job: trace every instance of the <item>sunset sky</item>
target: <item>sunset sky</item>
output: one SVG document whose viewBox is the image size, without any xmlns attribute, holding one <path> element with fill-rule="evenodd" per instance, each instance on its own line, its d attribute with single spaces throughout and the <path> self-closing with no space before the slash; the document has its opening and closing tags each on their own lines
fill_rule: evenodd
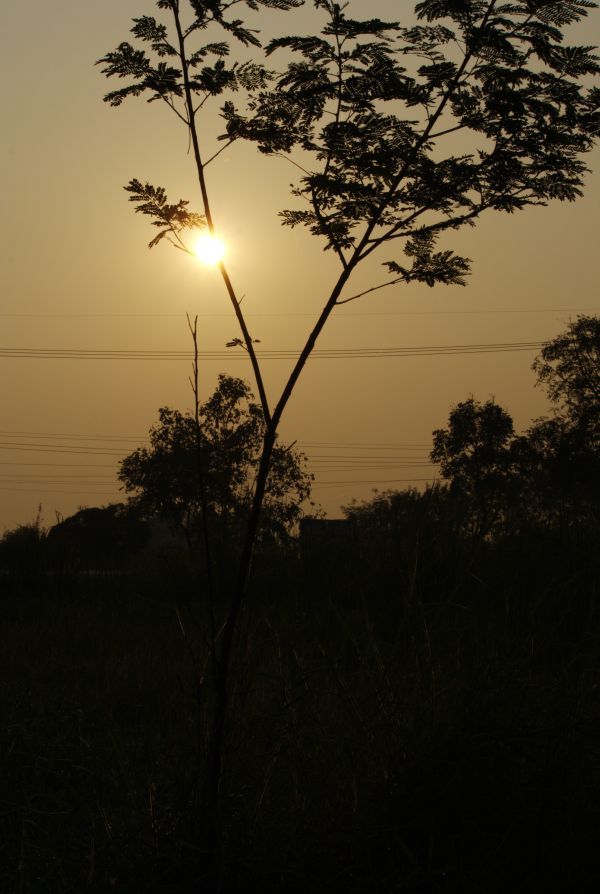
<svg viewBox="0 0 600 894">
<path fill-rule="evenodd" d="M 150 0 L 106 0 L 102 2 L 5 3 L 2 34 L 3 177 L 0 336 L 0 531 L 33 520 L 40 503 L 46 525 L 84 505 L 100 505 L 123 498 L 116 480 L 117 460 L 143 442 L 160 406 L 190 409 L 189 359 L 63 359 L 10 355 L 16 347 L 41 350 L 186 351 L 192 346 L 184 314 L 198 315 L 201 351 L 221 351 L 239 332 L 218 272 L 164 245 L 148 251 L 152 228 L 129 204 L 122 187 L 133 177 L 165 186 L 171 199 L 188 198 L 194 210 L 201 210 L 187 133 L 163 104 L 131 100 L 116 110 L 101 101 L 110 85 L 93 63 L 127 37 L 131 18 L 157 9 Z M 443 243 L 474 260 L 467 288 L 411 285 L 380 291 L 339 308 L 319 341 L 318 349 L 404 348 L 545 341 L 562 331 L 577 313 L 599 313 L 600 153 L 586 157 L 590 168 L 583 199 L 510 215 L 491 213 Z M 296 442 L 309 455 L 316 478 L 313 497 L 333 517 L 354 498 L 367 499 L 373 491 L 422 485 L 436 473 L 427 463 L 432 430 L 445 425 L 451 406 L 472 394 L 480 401 L 492 396 L 512 414 L 518 431 L 549 409 L 530 369 L 536 351 L 441 356 L 313 358 L 284 416 L 280 438 Z M 299 350 L 338 273 L 339 262 L 304 230 L 282 228 L 276 212 L 289 206 L 289 185 L 298 173 L 283 159 L 263 157 L 249 143 L 231 147 L 207 171 L 217 226 L 228 248 L 227 263 L 254 336 L 265 350 Z M 252 380 L 248 359 L 231 350 L 224 359 L 201 360 L 202 396 L 209 396 L 221 371 Z M 310 5 L 298 13 L 260 12 L 266 34 L 309 32 L 318 18 Z M 351 10 L 393 19 L 413 10 L 412 2 L 353 0 Z M 264 370 L 269 395 L 276 399 L 293 361 L 265 359 Z M 349 295 L 386 279 L 377 254 L 355 275 Z M 574 44 L 600 42 L 600 13 L 596 11 L 570 35 Z M 207 156 L 216 148 L 218 100 L 206 121 Z"/>
</svg>

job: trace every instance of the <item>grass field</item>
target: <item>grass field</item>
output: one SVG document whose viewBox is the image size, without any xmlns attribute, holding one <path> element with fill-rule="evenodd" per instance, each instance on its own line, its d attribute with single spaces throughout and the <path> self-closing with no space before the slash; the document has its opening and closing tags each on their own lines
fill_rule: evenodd
<svg viewBox="0 0 600 894">
<path fill-rule="evenodd" d="M 597 559 L 589 542 L 570 534 L 567 538 L 519 540 L 462 553 L 436 546 L 436 553 L 408 551 L 263 559 L 256 571 L 246 624 L 248 648 L 239 656 L 223 785 L 227 892 L 469 892 L 596 891 L 600 882 L 600 655 Z M 37 894 L 208 891 L 199 844 L 198 794 L 204 759 L 208 663 L 204 634 L 207 613 L 201 587 L 183 567 L 180 575 L 72 576 L 58 592 L 51 577 L 3 578 L 0 660 L 1 698 L 0 891 Z"/>
</svg>

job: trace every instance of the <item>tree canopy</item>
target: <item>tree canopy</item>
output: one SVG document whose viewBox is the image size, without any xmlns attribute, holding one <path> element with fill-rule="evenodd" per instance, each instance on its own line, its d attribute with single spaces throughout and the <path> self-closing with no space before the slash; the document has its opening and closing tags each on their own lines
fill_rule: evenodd
<svg viewBox="0 0 600 894">
<path fill-rule="evenodd" d="M 119 478 L 139 508 L 150 514 L 162 514 L 191 535 L 197 528 L 202 508 L 202 485 L 205 490 L 205 504 L 211 518 L 219 521 L 221 527 L 234 525 L 245 519 L 249 510 L 265 424 L 261 409 L 254 401 L 250 388 L 243 380 L 222 374 L 214 392 L 199 408 L 199 426 L 192 414 L 165 407 L 159 409 L 159 421 L 150 431 L 150 446 L 138 448 L 121 461 Z M 267 487 L 263 533 L 280 537 L 290 532 L 300 517 L 302 503 L 309 497 L 312 477 L 306 472 L 304 456 L 292 446 L 276 445 Z"/>
<path fill-rule="evenodd" d="M 145 94 L 149 101 L 164 100 L 189 127 L 210 97 L 223 97 L 224 147 L 239 139 L 253 140 L 264 154 L 285 154 L 305 172 L 293 190 L 299 205 L 281 212 L 284 225 L 304 225 L 338 255 L 343 267 L 356 264 L 381 246 L 403 248 L 410 265 L 395 253 L 384 262 L 395 281 L 464 284 L 470 262 L 449 250 L 435 251 L 439 234 L 471 224 L 482 212 L 492 209 L 509 212 L 557 199 L 571 201 L 581 194 L 585 166 L 580 156 L 591 148 L 599 130 L 599 90 L 581 82 L 599 72 L 598 58 L 589 46 L 566 46 L 564 29 L 597 5 L 589 0 L 525 0 L 509 4 L 490 0 L 425 0 L 414 5 L 417 24 L 351 17 L 347 6 L 327 0 L 313 0 L 323 25 L 317 34 L 278 37 L 264 47 L 267 58 L 284 51 L 293 58 L 277 73 L 262 61 L 228 62 L 231 38 L 245 46 L 259 46 L 258 34 L 231 15 L 229 2 L 190 2 L 191 19 L 184 24 L 180 0 L 159 0 L 158 7 L 176 14 L 176 30 L 171 38 L 166 26 L 149 15 L 134 19 L 133 34 L 141 49 L 125 42 L 99 60 L 107 77 L 126 78 L 130 83 L 105 95 L 106 102 L 118 107 L 127 97 Z M 161 231 L 151 244 L 200 223 L 198 215 L 189 215 L 182 203 L 171 205 L 152 186 L 133 179 L 128 188 L 140 211 L 151 215 Z M 245 0 L 251 11 L 263 6 L 286 10 L 302 5 L 301 0 Z M 226 40 L 199 41 L 201 32 L 225 31 Z M 455 153 L 450 134 L 459 133 L 469 148 Z M 210 210 L 202 219 L 211 226 Z"/>
<path fill-rule="evenodd" d="M 532 366 L 537 375 L 537 384 L 546 388 L 554 411 L 553 415 L 535 420 L 523 435 L 515 435 L 511 415 L 491 399 L 481 404 L 472 397 L 452 408 L 447 427 L 433 432 L 434 445 L 430 458 L 440 465 L 441 474 L 453 490 L 471 502 L 473 518 L 485 526 L 493 522 L 505 527 L 515 523 L 517 518 L 543 524 L 587 524 L 597 519 L 600 498 L 600 317 L 581 316 L 570 323 L 566 331 L 545 344 Z"/>
<path fill-rule="evenodd" d="M 546 390 L 557 411 L 566 416 L 573 421 L 593 418 L 597 426 L 600 409 L 600 317 L 582 315 L 570 323 L 566 331 L 545 344 L 533 365 L 539 382 Z"/>
</svg>

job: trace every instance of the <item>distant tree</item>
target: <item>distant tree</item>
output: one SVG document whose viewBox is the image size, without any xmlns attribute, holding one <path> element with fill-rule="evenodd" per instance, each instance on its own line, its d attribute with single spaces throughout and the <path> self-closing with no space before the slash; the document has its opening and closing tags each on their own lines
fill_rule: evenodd
<svg viewBox="0 0 600 894">
<path fill-rule="evenodd" d="M 344 508 L 344 513 L 352 524 L 356 542 L 359 546 L 360 556 L 370 578 L 387 577 L 392 573 L 397 581 L 401 598 L 410 602 L 415 594 L 418 579 L 423 577 L 423 567 L 427 568 L 427 579 L 438 576 L 440 585 L 448 585 L 448 568 L 466 564 L 467 546 L 464 535 L 464 520 L 469 508 L 467 500 L 444 484 L 433 483 L 420 492 L 414 488 L 378 493 L 366 501 L 352 503 Z"/>
<path fill-rule="evenodd" d="M 467 503 L 471 508 L 471 520 L 477 532 L 486 531 L 498 520 L 504 500 L 512 478 L 512 462 L 511 445 L 514 434 L 512 417 L 492 399 L 481 404 L 471 397 L 453 408 L 450 413 L 447 428 L 434 431 L 431 458 L 434 463 L 439 463 L 442 477 L 450 483 L 451 490 L 467 499 Z"/>
<path fill-rule="evenodd" d="M 186 252 L 186 230 L 203 224 L 212 234 L 216 226 L 205 171 L 221 152 L 208 153 L 201 144 L 203 118 L 217 96 L 224 123 L 222 151 L 240 139 L 252 140 L 267 155 L 284 155 L 302 174 L 293 191 L 295 206 L 281 212 L 284 225 L 305 227 L 339 259 L 339 274 L 326 290 L 321 311 L 277 400 L 270 404 L 253 341 L 236 291 L 224 263 L 218 265 L 254 372 L 265 424 L 245 542 L 224 630 L 219 642 L 217 694 L 209 761 L 208 813 L 215 818 L 229 691 L 229 672 L 281 418 L 319 336 L 336 306 L 358 297 L 345 291 L 356 268 L 376 251 L 386 249 L 383 262 L 390 275 L 380 287 L 412 282 L 464 284 L 470 261 L 436 245 L 439 237 L 474 223 L 482 213 L 492 210 L 512 212 L 553 199 L 573 201 L 581 192 L 585 167 L 580 156 L 591 149 L 599 130 L 598 90 L 582 83 L 600 71 L 590 47 L 563 45 L 564 29 L 597 5 L 589 0 L 424 0 L 414 5 L 418 24 L 354 18 L 334 0 L 313 0 L 323 25 L 318 33 L 273 39 L 256 61 L 228 62 L 230 39 L 245 47 L 260 48 L 257 33 L 235 17 L 243 4 L 226 0 L 157 0 L 171 27 L 147 14 L 135 19 L 132 31 L 138 46 L 125 41 L 101 59 L 104 74 L 127 82 L 104 97 L 114 107 L 133 95 L 164 102 L 188 131 L 202 202 L 201 214 L 189 211 L 185 200 L 169 204 L 165 190 L 134 178 L 126 188 L 138 211 L 149 216 L 158 230 L 150 246 L 167 239 Z M 256 13 L 301 6 L 303 0 L 246 0 L 245 6 Z M 279 74 L 266 67 L 266 57 L 282 49 L 289 60 Z M 459 150 L 447 136 L 458 133 L 462 137 Z"/>
<path fill-rule="evenodd" d="M 459 491 L 468 499 L 478 524 L 499 526 L 517 532 L 523 524 L 576 526 L 597 518 L 600 502 L 600 318 L 580 316 L 566 331 L 545 344 L 532 366 L 537 375 L 537 384 L 546 388 L 554 410 L 553 416 L 537 419 L 523 435 L 515 436 L 511 416 L 491 399 L 483 405 L 471 398 L 451 409 L 448 427 L 433 432 L 434 445 L 431 456 L 455 493 Z"/>
<path fill-rule="evenodd" d="M 239 539 L 239 531 L 251 511 L 254 483 L 263 440 L 265 424 L 261 408 L 254 401 L 249 386 L 243 380 L 220 374 L 215 392 L 199 408 L 199 428 L 193 415 L 165 407 L 159 410 L 159 423 L 150 430 L 150 447 L 139 448 L 121 461 L 119 477 L 136 505 L 146 513 L 163 515 L 184 532 L 190 543 L 196 544 L 202 506 L 200 470 L 204 478 L 206 507 L 211 517 L 213 531 L 233 539 Z M 260 537 L 282 540 L 289 536 L 300 519 L 303 503 L 310 495 L 312 476 L 306 472 L 304 456 L 292 447 L 277 444 L 274 449 L 266 490 Z M 200 440 L 200 467 L 198 463 L 198 433 Z"/>
<path fill-rule="evenodd" d="M 0 540 L 0 570 L 13 581 L 20 582 L 28 582 L 38 577 L 42 573 L 44 566 L 44 548 L 47 532 L 42 524 L 40 504 L 37 516 L 31 523 L 18 526 L 5 532 Z"/>
<path fill-rule="evenodd" d="M 596 438 L 600 438 L 600 316 L 580 316 L 570 323 L 566 331 L 544 345 L 532 368 L 537 375 L 538 384 L 544 387 L 557 413 L 569 419 L 573 424 L 590 428 Z"/>
<path fill-rule="evenodd" d="M 537 375 L 539 385 L 545 388 L 553 405 L 553 417 L 538 419 L 516 444 L 514 449 L 523 481 L 529 478 L 530 510 L 537 504 L 539 515 L 546 520 L 577 525 L 599 519 L 600 501 L 600 317 L 580 316 L 570 323 L 566 331 L 545 344 L 532 366 Z"/>
<path fill-rule="evenodd" d="M 149 535 L 148 527 L 137 512 L 123 503 L 114 503 L 103 507 L 82 507 L 74 514 L 60 521 L 49 529 L 46 540 L 47 555 L 57 575 L 82 571 L 112 571 L 126 569 L 145 544 Z"/>
<path fill-rule="evenodd" d="M 587 512 L 587 496 L 591 496 L 591 492 L 581 493 L 582 478 L 587 478 L 571 437 L 572 431 L 564 419 L 557 417 L 544 417 L 535 421 L 524 434 L 514 439 L 511 449 L 515 490 L 519 498 L 514 504 L 509 526 L 518 534 L 524 526 L 549 529 L 580 524 Z"/>
</svg>

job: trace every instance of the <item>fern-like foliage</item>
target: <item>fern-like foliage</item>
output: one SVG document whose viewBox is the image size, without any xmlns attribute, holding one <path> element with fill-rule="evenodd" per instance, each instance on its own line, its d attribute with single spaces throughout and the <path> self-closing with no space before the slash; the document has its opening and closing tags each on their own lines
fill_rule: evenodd
<svg viewBox="0 0 600 894">
<path fill-rule="evenodd" d="M 420 233 L 416 232 L 406 243 L 404 249 L 405 254 L 412 259 L 412 266 L 408 268 L 404 267 L 393 261 L 386 262 L 389 271 L 401 277 L 406 282 L 423 282 L 432 287 L 437 284 L 466 286 L 466 277 L 470 271 L 470 259 L 456 255 L 450 250 L 434 252 L 437 236 L 433 233 Z"/>
<path fill-rule="evenodd" d="M 256 62 L 235 62 L 228 65 L 224 59 L 231 53 L 228 40 L 210 41 L 188 52 L 188 41 L 198 32 L 216 26 L 243 46 L 261 46 L 256 31 L 247 27 L 241 19 L 228 17 L 229 7 L 233 4 L 219 0 L 188 0 L 193 18 L 185 27 L 180 40 L 176 32 L 170 38 L 168 26 L 151 16 L 134 17 L 131 32 L 137 41 L 147 45 L 147 49 L 138 49 L 128 42 L 123 42 L 113 51 L 97 60 L 106 76 L 130 80 L 127 86 L 108 92 L 103 99 L 116 108 L 127 98 L 148 94 L 147 101 L 166 100 L 172 107 L 176 100 L 185 96 L 186 82 L 192 94 L 201 97 L 219 95 L 227 90 L 254 89 L 266 86 L 268 71 Z M 301 5 L 305 0 L 246 0 L 246 6 L 255 11 L 262 7 L 281 10 L 287 10 Z M 180 5 L 172 0 L 158 0 L 157 5 L 159 9 L 180 13 Z M 189 122 L 190 110 L 183 109 L 179 115 Z M 166 57 L 178 60 L 174 66 L 162 60 Z"/>
<path fill-rule="evenodd" d="M 149 248 L 153 248 L 165 238 L 173 237 L 177 246 L 182 247 L 181 234 L 184 230 L 199 229 L 206 227 L 206 221 L 203 215 L 188 211 L 187 207 L 189 202 L 182 199 L 176 204 L 168 203 L 165 189 L 161 187 L 156 187 L 149 183 L 143 183 L 136 179 L 132 179 L 124 189 L 131 194 L 128 199 L 136 205 L 135 211 L 150 217 L 152 221 L 152 225 L 159 228 L 159 233 L 149 242 Z"/>
<path fill-rule="evenodd" d="M 241 4 L 225 0 L 157 0 L 156 5 L 159 10 L 170 14 L 170 27 L 153 16 L 145 15 L 133 19 L 131 33 L 138 45 L 125 41 L 97 61 L 106 77 L 127 81 L 125 85 L 106 94 L 103 100 L 117 108 L 127 99 L 144 95 L 148 102 L 163 100 L 189 128 L 193 128 L 196 116 L 208 98 L 220 95 L 227 91 L 243 90 L 251 93 L 266 88 L 272 75 L 262 64 L 251 60 L 229 63 L 230 38 L 245 46 L 260 46 L 256 32 L 246 26 L 242 20 L 230 17 L 230 7 Z M 188 211 L 184 199 L 175 205 L 168 203 L 164 189 L 135 179 L 124 188 L 131 194 L 130 200 L 137 204 L 136 211 L 148 215 L 159 232 L 148 244 L 151 248 L 167 237 L 181 248 L 180 232 L 187 228 L 206 225 L 205 218 Z M 302 5 L 305 0 L 245 0 L 245 5 L 254 12 L 262 8 L 285 11 Z M 207 41 L 198 45 L 197 35 L 208 29 L 220 29 L 227 39 Z"/>
<path fill-rule="evenodd" d="M 564 30 L 597 6 L 590 0 L 424 0 L 415 3 L 417 25 L 350 15 L 350 4 L 312 0 L 322 26 L 310 35 L 284 35 L 268 42 L 261 59 L 230 61 L 230 41 L 252 48 L 258 46 L 258 33 L 237 16 L 240 10 L 290 10 L 303 4 L 299 0 L 160 0 L 157 8 L 171 13 L 171 29 L 150 15 L 134 19 L 132 33 L 139 46 L 125 42 L 100 60 L 105 74 L 128 82 L 104 98 L 115 107 L 128 97 L 146 94 L 149 101 L 164 99 L 189 126 L 208 98 L 220 96 L 224 147 L 239 139 L 253 141 L 264 155 L 285 154 L 304 172 L 292 187 L 294 204 L 280 213 L 284 226 L 305 226 L 346 264 L 351 256 L 355 264 L 386 243 L 405 249 L 413 266 L 390 260 L 387 269 L 409 282 L 464 284 L 469 262 L 447 250 L 434 250 L 435 239 L 472 223 L 486 210 L 513 212 L 552 200 L 571 201 L 581 195 L 586 168 L 583 159 L 600 133 L 600 90 L 587 85 L 600 71 L 600 62 L 590 46 L 566 46 Z M 283 52 L 287 59 L 278 74 L 267 68 L 264 59 L 277 60 Z M 452 133 L 461 133 L 462 152 L 456 151 Z"/>
<path fill-rule="evenodd" d="M 426 252 L 426 236 L 472 223 L 487 208 L 511 212 L 554 199 L 573 201 L 580 193 L 586 168 L 580 156 L 590 149 L 600 130 L 598 93 L 580 82 L 600 72 L 598 61 L 591 48 L 563 46 L 563 28 L 597 5 L 586 0 L 528 0 L 490 5 L 489 0 L 425 0 L 414 5 L 420 23 L 407 29 L 394 22 L 350 18 L 346 8 L 328 0 L 313 0 L 325 19 L 320 34 L 281 37 L 268 44 L 266 53 L 291 52 L 294 57 L 271 85 L 258 91 L 245 113 L 230 100 L 222 107 L 228 138 L 254 140 L 264 154 L 302 152 L 302 166 L 308 170 L 293 191 L 300 204 L 281 213 L 285 226 L 305 225 L 341 256 L 358 248 L 362 257 L 387 240 L 409 239 L 406 249 L 413 258 L 413 268 L 390 267 L 408 280 L 463 284 L 467 263 L 450 252 Z M 472 151 L 461 156 L 446 149 L 445 137 L 454 131 L 471 132 Z M 369 239 L 360 243 L 366 229 Z"/>
<path fill-rule="evenodd" d="M 134 83 L 107 93 L 104 100 L 114 107 L 120 106 L 124 99 L 131 96 L 138 96 L 147 91 L 151 93 L 148 102 L 175 96 L 182 96 L 183 90 L 180 81 L 180 70 L 163 62 L 158 62 L 154 67 L 143 50 L 136 50 L 129 42 L 123 42 L 113 51 L 100 60 L 105 66 L 102 70 L 106 76 L 133 79 Z M 153 37 L 147 36 L 141 39 L 153 42 Z"/>
</svg>

